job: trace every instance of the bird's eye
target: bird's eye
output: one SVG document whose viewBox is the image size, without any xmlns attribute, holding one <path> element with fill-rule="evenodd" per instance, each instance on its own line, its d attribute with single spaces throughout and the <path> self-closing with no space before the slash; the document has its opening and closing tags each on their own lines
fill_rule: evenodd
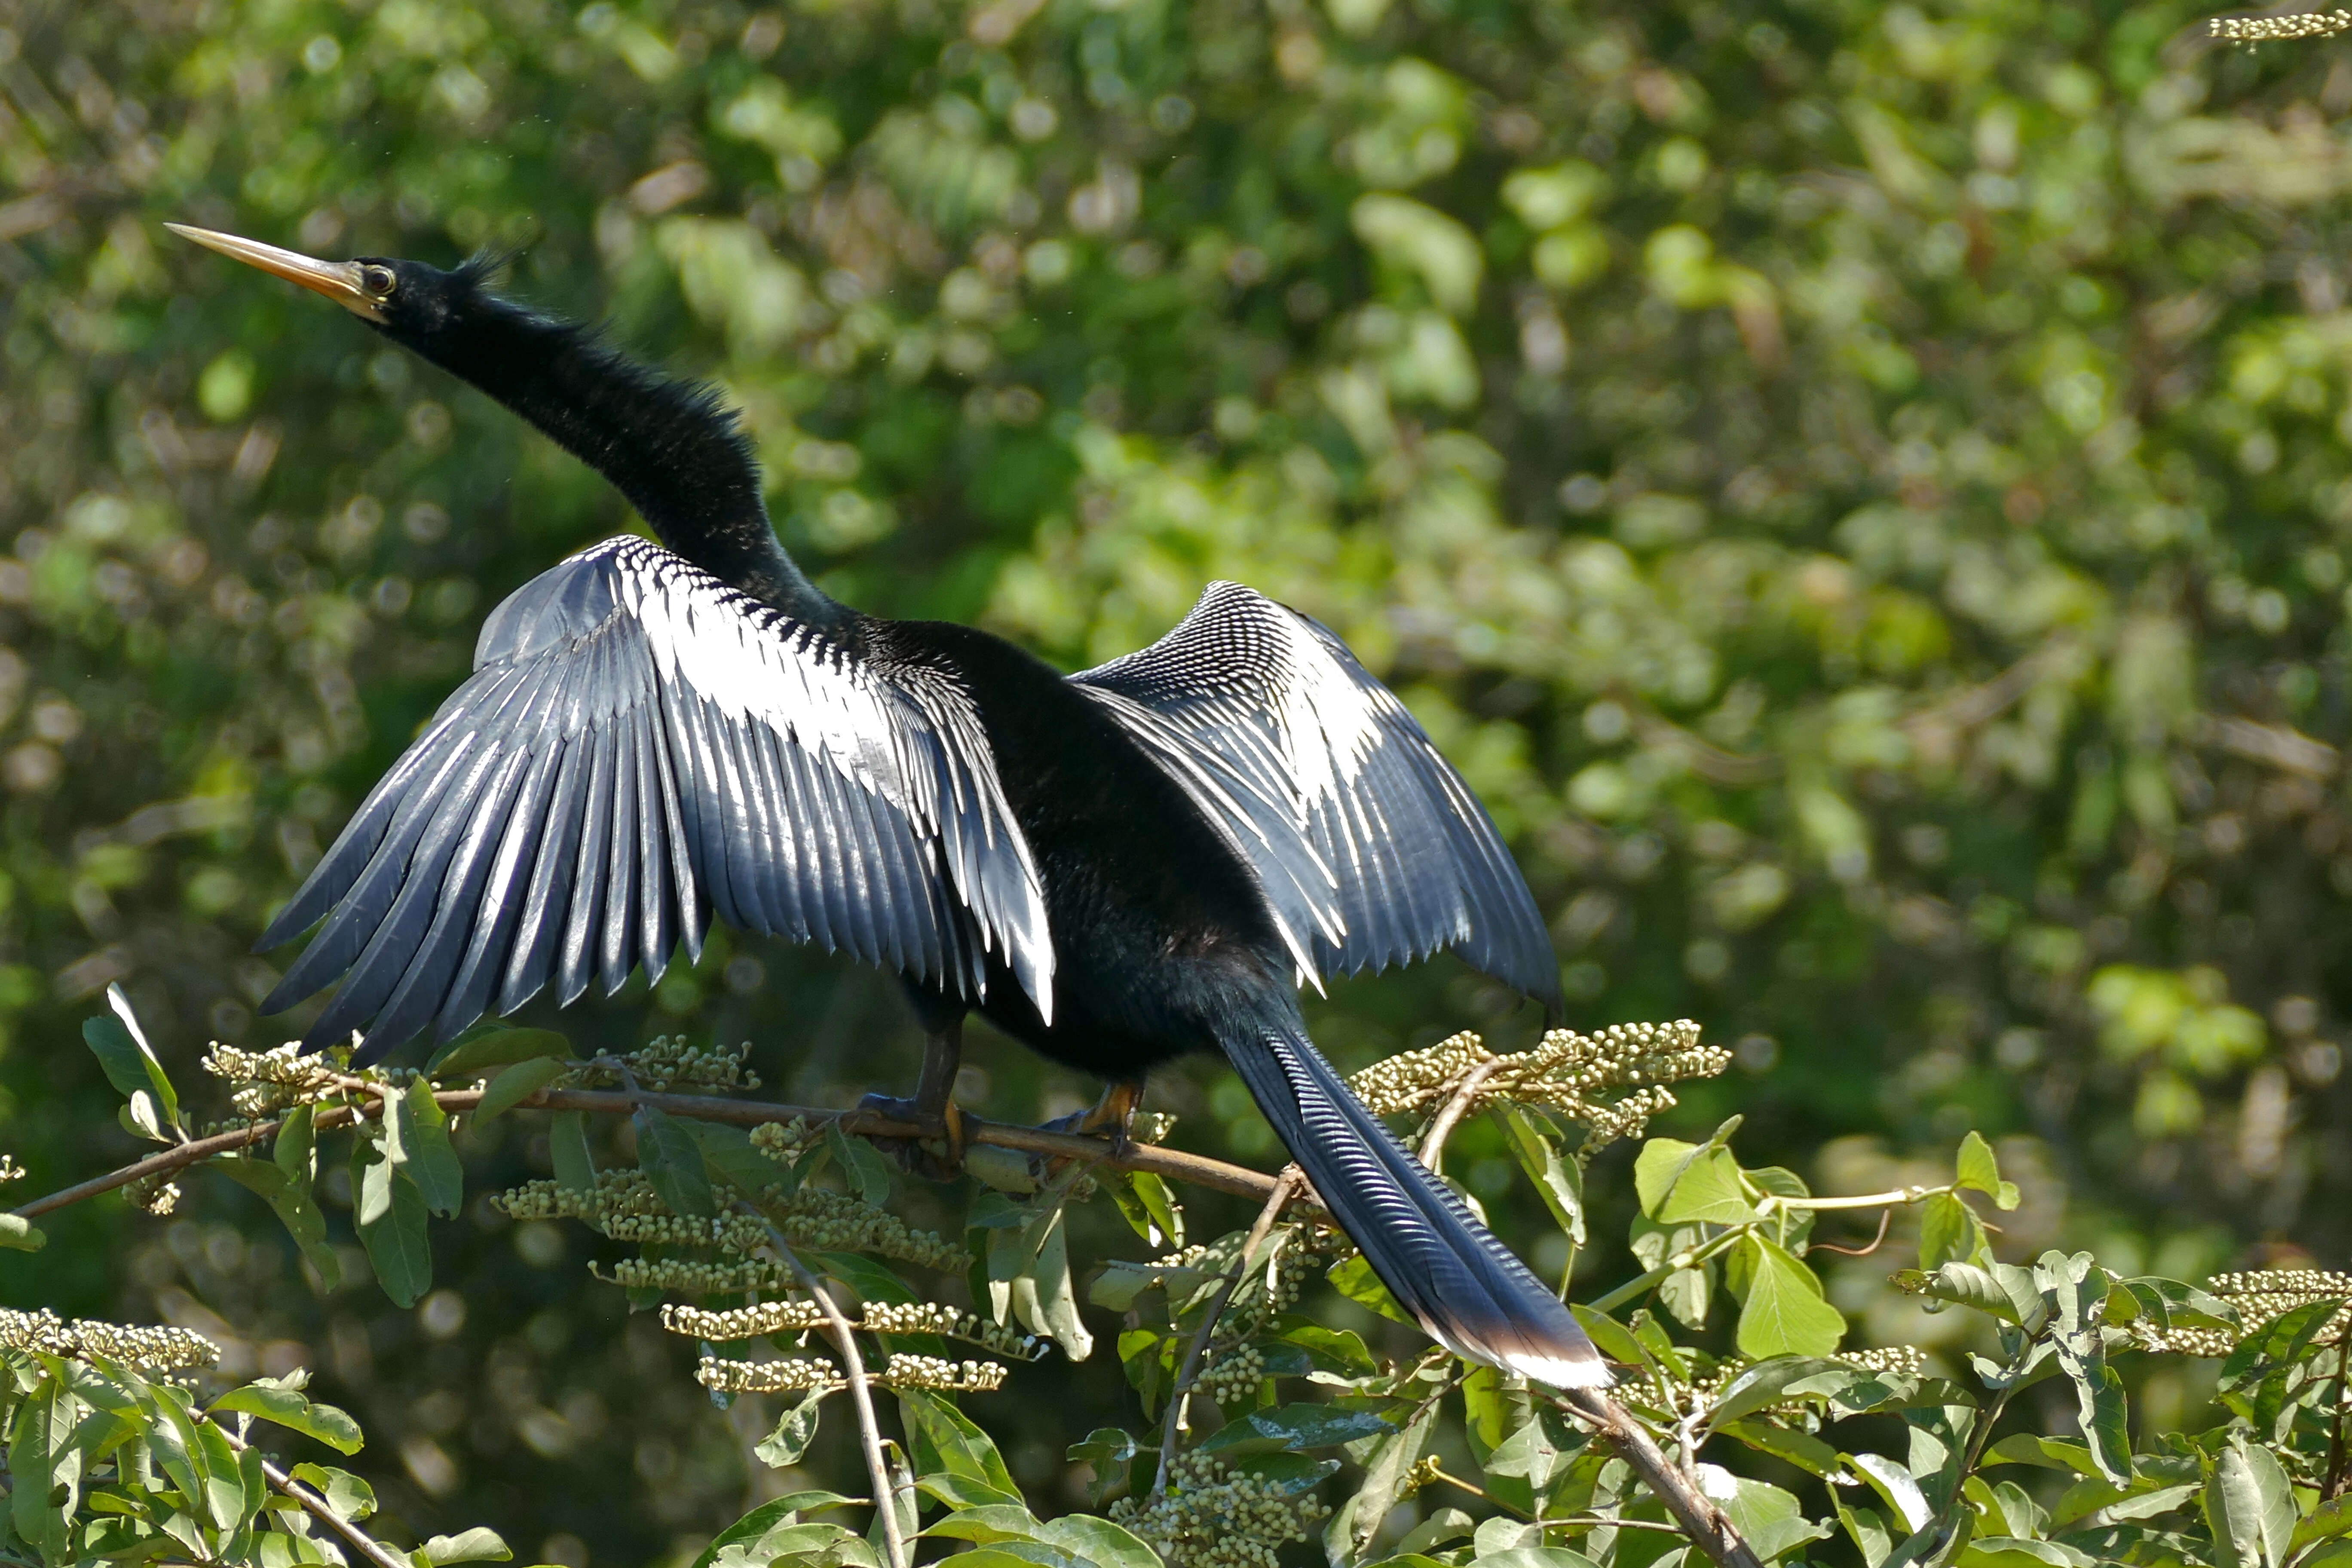
<svg viewBox="0 0 2352 1568">
<path fill-rule="evenodd" d="M 362 278 L 363 286 L 370 294 L 380 297 L 388 296 L 394 291 L 396 282 L 396 276 L 390 268 L 380 264 L 368 264 L 362 268 Z"/>
</svg>

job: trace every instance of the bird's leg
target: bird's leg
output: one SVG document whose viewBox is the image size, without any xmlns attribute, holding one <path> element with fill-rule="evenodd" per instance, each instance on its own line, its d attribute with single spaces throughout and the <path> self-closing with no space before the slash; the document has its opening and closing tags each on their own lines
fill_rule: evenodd
<svg viewBox="0 0 2352 1568">
<path fill-rule="evenodd" d="M 1140 1079 L 1111 1081 L 1094 1108 L 1045 1123 L 1043 1130 L 1089 1137 L 1108 1131 L 1111 1158 L 1124 1158 L 1132 1151 L 1131 1130 L 1145 1088 Z"/>
<path fill-rule="evenodd" d="M 938 1141 L 906 1140 L 897 1152 L 907 1169 L 932 1180 L 950 1180 L 961 1171 L 966 1147 L 962 1114 L 951 1097 L 961 1064 L 962 1023 L 960 1017 L 927 1033 L 925 1052 L 915 1095 L 911 1100 L 868 1094 L 860 1100 L 860 1109 L 940 1129 Z M 899 1143 L 898 1140 L 883 1140 L 878 1142 Z"/>
</svg>

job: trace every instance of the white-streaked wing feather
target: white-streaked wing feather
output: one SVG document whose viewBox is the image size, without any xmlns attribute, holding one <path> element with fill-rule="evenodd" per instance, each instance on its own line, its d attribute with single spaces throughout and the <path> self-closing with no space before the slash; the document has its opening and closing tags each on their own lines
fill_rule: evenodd
<svg viewBox="0 0 2352 1568">
<path fill-rule="evenodd" d="M 280 1006 L 346 976 L 311 1036 L 324 1041 L 365 1026 L 369 1058 L 430 1025 L 445 1038 L 489 1008 L 509 1012 L 552 981 L 567 1004 L 597 974 L 610 991 L 639 965 L 656 977 L 681 939 L 697 956 L 709 919 L 839 949 L 979 999 L 989 951 L 999 951 L 1042 1012 L 1051 1017 L 1053 952 L 1037 872 L 1001 789 L 971 697 L 951 674 L 850 643 L 740 594 L 663 549 L 623 537 L 570 557 L 504 602 L 483 626 L 474 672 L 372 795 L 263 940 L 273 944 L 326 920 L 266 1006 Z"/>
<path fill-rule="evenodd" d="M 1182 623 L 1151 647 L 1073 677 L 1221 824 L 1259 871 L 1271 907 L 1309 977 L 1381 967 L 1452 946 L 1475 965 L 1557 1008 L 1558 965 L 1530 893 L 1481 805 L 1403 706 L 1319 624 L 1236 584 L 1212 583 Z"/>
</svg>

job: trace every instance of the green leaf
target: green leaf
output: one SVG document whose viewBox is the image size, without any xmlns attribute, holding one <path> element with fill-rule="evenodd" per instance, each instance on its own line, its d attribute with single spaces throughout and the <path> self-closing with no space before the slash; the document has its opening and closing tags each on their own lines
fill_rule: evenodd
<svg viewBox="0 0 2352 1568">
<path fill-rule="evenodd" d="M 1334 1562 L 1356 1561 L 1369 1545 L 1402 1495 L 1432 1436 L 1437 1404 L 1432 1400 L 1410 1424 L 1373 1441 L 1368 1451 L 1359 1457 L 1364 1477 L 1356 1492 L 1341 1504 L 1327 1523 L 1323 1538 L 1327 1555 Z"/>
<path fill-rule="evenodd" d="M 2054 1308 L 2049 1336 L 2061 1369 L 2075 1386 L 2078 1401 L 2078 1423 L 2100 1474 L 2119 1486 L 2129 1480 L 2132 1467 L 2126 1396 L 2120 1378 L 2106 1362 L 2101 1331 L 2109 1279 L 2086 1252 L 2067 1256 L 2047 1251 L 2034 1267 L 2033 1276 Z"/>
<path fill-rule="evenodd" d="M 754 1447 L 755 1457 L 772 1468 L 782 1468 L 798 1463 L 819 1430 L 822 1404 L 828 1391 L 822 1389 L 810 1390 L 799 1402 L 784 1412 L 772 1432 Z"/>
<path fill-rule="evenodd" d="M 301 1433 L 348 1456 L 362 1447 L 364 1437 L 356 1420 L 336 1406 L 312 1402 L 295 1388 L 264 1380 L 236 1389 L 213 1403 L 210 1413 L 244 1412 Z"/>
<path fill-rule="evenodd" d="M 1514 1155 L 1574 1248 L 1581 1247 L 1587 1240 L 1580 1165 L 1562 1152 L 1559 1140 L 1528 1110 L 1518 1106 L 1504 1105 L 1499 1116 L 1510 1139 Z"/>
<path fill-rule="evenodd" d="M 2298 1522 L 2290 1543 L 2291 1552 L 2299 1553 L 2316 1542 L 2332 1539 L 2352 1532 L 2352 1496 L 2345 1496 L 2320 1503 L 2312 1512 Z"/>
<path fill-rule="evenodd" d="M 1842 1472 L 1843 1458 L 1833 1446 L 1809 1433 L 1761 1417 L 1717 1422 L 1714 1430 L 1750 1447 L 1769 1454 L 1815 1476 L 1826 1479 Z"/>
<path fill-rule="evenodd" d="M 791 1185 L 793 1178 L 788 1168 L 761 1154 L 743 1128 L 681 1117 L 678 1121 L 700 1151 L 708 1172 L 725 1180 L 746 1197 L 759 1199 L 770 1187 Z"/>
<path fill-rule="evenodd" d="M 1401 1322 L 1414 1322 L 1373 1272 L 1369 1262 L 1360 1252 L 1353 1252 L 1344 1258 L 1328 1271 L 1327 1279 L 1342 1296 L 1381 1315 Z"/>
<path fill-rule="evenodd" d="M 551 1157 L 554 1177 L 561 1189 L 577 1192 L 593 1192 L 596 1184 L 596 1171 L 589 1148 L 584 1113 L 577 1111 L 556 1112 L 551 1119 Z"/>
<path fill-rule="evenodd" d="M 47 1243 L 47 1236 L 28 1220 L 12 1213 L 0 1213 L 0 1248 L 31 1252 L 40 1250 Z"/>
<path fill-rule="evenodd" d="M 1088 1488 L 1088 1507 L 1099 1510 L 1111 1500 L 1129 1494 L 1139 1483 L 1134 1467 L 1139 1458 L 1156 1455 L 1157 1449 L 1143 1447 L 1133 1435 L 1120 1428 L 1097 1428 L 1083 1440 L 1068 1448 L 1066 1457 L 1070 1462 L 1089 1464 L 1093 1473 Z"/>
<path fill-rule="evenodd" d="M 395 1120 L 406 1148 L 405 1173 L 416 1184 L 432 1213 L 454 1218 L 463 1205 L 463 1170 L 449 1140 L 446 1115 L 435 1098 L 430 1083 L 421 1078 L 412 1080 L 404 1095 L 386 1109 L 399 1110 Z"/>
<path fill-rule="evenodd" d="M 898 1398 L 916 1470 L 925 1477 L 938 1471 L 971 1479 L 1013 1501 L 1019 1501 L 1021 1494 L 992 1439 L 950 1402 L 926 1390 L 900 1390 Z"/>
<path fill-rule="evenodd" d="M 1759 1560 L 1769 1563 L 1806 1543 L 1831 1535 L 1831 1527 L 1806 1520 L 1797 1497 L 1781 1489 L 1747 1477 L 1734 1478 L 1712 1466 L 1702 1472 L 1709 1484 L 1710 1496 L 1719 1492 L 1727 1480 L 1733 1495 L 1722 1503 L 1723 1510 Z"/>
<path fill-rule="evenodd" d="M 46 1377 L 17 1405 L 8 1448 L 11 1518 L 16 1533 L 53 1561 L 66 1561 L 68 1521 L 79 1503 L 85 1457 L 74 1439 L 84 1407 L 57 1373 Z"/>
<path fill-rule="evenodd" d="M 1957 1153 L 1957 1186 L 1991 1196 L 1997 1208 L 2005 1212 L 2016 1209 L 2021 1200 L 2017 1184 L 2001 1179 L 1993 1150 L 1979 1132 L 1972 1130 L 1964 1138 Z"/>
<path fill-rule="evenodd" d="M 732 1549 L 746 1549 L 772 1540 L 772 1533 L 797 1526 L 801 1513 L 847 1505 L 852 1500 L 829 1492 L 802 1491 L 770 1500 L 756 1507 L 722 1531 L 696 1560 L 692 1568 L 717 1568 L 721 1556 Z M 745 1552 L 734 1561 L 767 1564 L 784 1555 L 782 1547 L 765 1553 Z"/>
<path fill-rule="evenodd" d="M 846 1136 L 836 1121 L 826 1125 L 825 1144 L 854 1191 L 863 1201 L 878 1206 L 889 1201 L 895 1171 L 891 1162 L 865 1139 Z"/>
<path fill-rule="evenodd" d="M 2204 1510 L 2219 1568 L 2284 1568 L 2292 1554 L 2297 1511 L 2291 1484 L 2276 1458 L 2265 1448 L 2248 1444 L 2242 1434 L 2232 1434 L 2230 1443 L 2221 1451 L 2204 1495 Z"/>
<path fill-rule="evenodd" d="M 490 1080 L 473 1113 L 476 1126 L 485 1124 L 565 1074 L 574 1064 L 560 1058 L 540 1056 L 508 1067 Z"/>
<path fill-rule="evenodd" d="M 331 1290 L 341 1284 L 341 1262 L 328 1240 L 325 1221 L 307 1182 L 295 1180 L 277 1160 L 268 1163 L 242 1156 L 218 1156 L 209 1165 L 267 1200 L 324 1288 Z M 285 1153 L 285 1133 L 281 1131 L 278 1153 Z M 301 1127 L 307 1142 L 308 1117 Z M 307 1161 L 296 1158 L 298 1168 Z"/>
<path fill-rule="evenodd" d="M 545 1058 L 572 1058 L 569 1039 L 553 1031 L 491 1024 L 469 1029 L 436 1052 L 427 1063 L 426 1075 L 448 1083 L 476 1078 L 488 1068 Z"/>
<path fill-rule="evenodd" d="M 639 1105 L 635 1111 L 639 1164 L 659 1196 L 677 1214 L 707 1217 L 717 1212 L 700 1148 L 677 1120 L 651 1106 Z"/>
<path fill-rule="evenodd" d="M 1920 1268 L 1932 1271 L 1948 1261 L 1981 1266 L 1992 1261 L 1988 1236 L 1982 1224 L 1967 1204 L 1952 1194 L 1931 1194 L 1923 1206 L 1918 1247 Z"/>
<path fill-rule="evenodd" d="M 2029 1270 L 1997 1263 L 1987 1268 L 1962 1262 L 1947 1262 L 1931 1270 L 1909 1269 L 1895 1271 L 1894 1281 L 1904 1291 L 1976 1309 L 2035 1333 L 2041 1330 L 2046 1312 L 2041 1290 Z"/>
<path fill-rule="evenodd" d="M 2097 1476 L 2098 1468 L 2087 1447 L 2081 1444 L 2032 1433 L 2022 1433 L 2011 1436 L 1993 1444 L 1985 1455 L 1984 1464 L 2021 1463 L 2045 1468 L 2066 1470 L 2084 1476 Z"/>
<path fill-rule="evenodd" d="M 1129 1184 L 1135 1197 L 1141 1205 L 1156 1236 L 1148 1232 L 1142 1237 L 1148 1243 L 1172 1250 L 1184 1247 L 1185 1227 L 1182 1209 L 1162 1179 L 1150 1172 L 1129 1173 Z"/>
<path fill-rule="evenodd" d="M 1826 1301 L 1820 1282 L 1809 1268 L 1776 1243 L 1759 1236 L 1745 1237 L 1738 1246 L 1748 1258 L 1749 1272 L 1735 1338 L 1742 1352 L 1759 1359 L 1784 1354 L 1823 1356 L 1835 1350 L 1846 1329 L 1843 1316 Z"/>
<path fill-rule="evenodd" d="M 1924 1529 L 1933 1516 L 1933 1510 L 1918 1482 L 1906 1467 L 1879 1454 L 1866 1453 L 1849 1456 L 1849 1466 L 1873 1488 L 1895 1512 L 1907 1532 Z"/>
<path fill-rule="evenodd" d="M 1081 1318 L 1070 1268 L 1063 1208 L 1057 1205 L 1051 1212 L 1028 1269 L 1011 1281 L 1010 1300 L 1020 1319 L 1032 1331 L 1052 1339 L 1069 1361 L 1083 1361 L 1092 1353 L 1093 1337 Z"/>
<path fill-rule="evenodd" d="M 1162 1568 L 1162 1559 L 1133 1533 L 1108 1520 L 1079 1514 L 1069 1514 L 1046 1522 L 1035 1537 L 1043 1543 L 1065 1550 L 1078 1563 L 1096 1568 Z"/>
<path fill-rule="evenodd" d="M 302 1103 L 289 1110 L 280 1120 L 279 1131 L 272 1147 L 272 1161 L 291 1184 L 307 1192 L 317 1174 L 313 1106 Z"/>
<path fill-rule="evenodd" d="M 1370 1412 L 1320 1404 L 1294 1404 L 1272 1410 L 1253 1412 L 1236 1418 L 1201 1443 L 1200 1449 L 1236 1458 L 1269 1452 L 1297 1452 L 1389 1436 L 1398 1430 L 1394 1425 Z"/>
<path fill-rule="evenodd" d="M 423 1194 L 404 1169 L 380 1160 L 368 1165 L 370 1182 L 383 1193 L 383 1209 L 374 1219 L 362 1219 L 358 1226 L 360 1238 L 382 1288 L 396 1306 L 405 1309 L 414 1306 L 431 1287 L 431 1261 L 427 1236 L 427 1207 Z M 371 1146 L 363 1138 L 360 1147 Z"/>
<path fill-rule="evenodd" d="M 1515 1546 L 1495 1552 L 1479 1553 L 1473 1561 L 1476 1568 L 1599 1568 L 1593 1559 L 1566 1547 L 1533 1546 Z"/>
<path fill-rule="evenodd" d="M 341 1469 L 306 1462 L 293 1467 L 290 1476 L 318 1492 L 341 1517 L 357 1522 L 376 1512 L 376 1501 L 371 1486 L 362 1478 Z"/>
<path fill-rule="evenodd" d="M 419 1554 L 435 1568 L 450 1563 L 511 1560 L 513 1552 L 494 1531 L 478 1525 L 457 1536 L 436 1535 L 429 1538 L 419 1550 Z"/>
<path fill-rule="evenodd" d="M 1642 1212 L 1654 1218 L 1660 1218 L 1663 1205 L 1690 1166 L 1702 1156 L 1722 1150 L 1742 1119 L 1734 1116 L 1722 1124 L 1705 1144 L 1694 1144 L 1668 1138 L 1647 1139 L 1635 1160 L 1635 1180 L 1637 1199 Z"/>
<path fill-rule="evenodd" d="M 1738 1162 L 1728 1150 L 1711 1147 L 1685 1163 L 1652 1216 L 1662 1224 L 1697 1222 L 1728 1225 L 1738 1224 L 1755 1218 L 1755 1206 L 1748 1197 Z"/>
<path fill-rule="evenodd" d="M 83 1038 L 98 1058 L 108 1081 L 127 1099 L 143 1089 L 152 1093 L 163 1122 L 176 1128 L 180 1123 L 178 1095 L 149 1044 L 120 984 L 110 984 L 106 995 L 112 1016 L 100 1016 L 84 1021 Z"/>
<path fill-rule="evenodd" d="M 1992 1536 L 1971 1539 L 1958 1559 L 1958 1568 L 2096 1568 L 2096 1560 L 2077 1549 L 2055 1542 L 2011 1537 Z"/>
</svg>

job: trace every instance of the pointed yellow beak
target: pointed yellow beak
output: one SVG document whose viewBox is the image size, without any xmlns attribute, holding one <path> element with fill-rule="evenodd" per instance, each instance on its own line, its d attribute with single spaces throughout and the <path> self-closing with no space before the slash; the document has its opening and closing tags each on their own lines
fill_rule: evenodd
<svg viewBox="0 0 2352 1568">
<path fill-rule="evenodd" d="M 322 295 L 365 320 L 382 323 L 381 300 L 367 289 L 362 266 L 355 262 L 325 262 L 250 239 L 175 223 L 163 226 L 183 237 Z"/>
</svg>

